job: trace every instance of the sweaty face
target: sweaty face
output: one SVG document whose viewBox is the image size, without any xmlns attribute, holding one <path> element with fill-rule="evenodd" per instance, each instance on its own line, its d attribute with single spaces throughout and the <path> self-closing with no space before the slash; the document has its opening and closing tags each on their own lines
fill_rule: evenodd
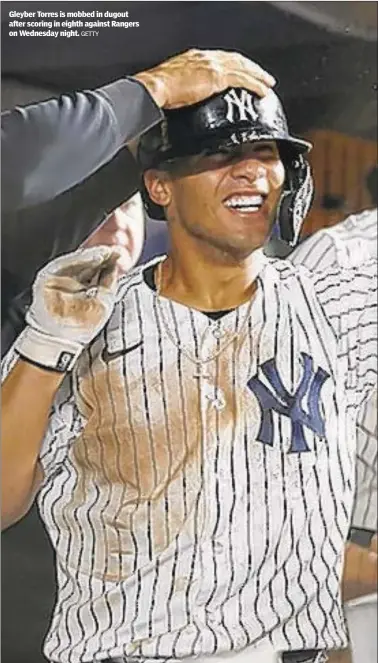
<svg viewBox="0 0 378 663">
<path fill-rule="evenodd" d="M 181 231 L 231 255 L 238 259 L 248 256 L 254 250 L 262 246 L 269 233 L 281 193 L 285 177 L 284 167 L 280 158 L 278 147 L 274 141 L 261 141 L 231 148 L 214 154 L 202 155 L 175 161 L 167 171 L 150 171 L 146 178 L 146 185 L 153 200 L 159 204 L 163 204 L 173 235 L 176 227 L 180 227 Z"/>
</svg>

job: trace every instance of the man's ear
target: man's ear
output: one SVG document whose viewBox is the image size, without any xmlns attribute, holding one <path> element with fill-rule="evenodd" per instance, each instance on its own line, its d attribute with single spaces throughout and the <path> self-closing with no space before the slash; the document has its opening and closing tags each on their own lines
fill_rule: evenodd
<svg viewBox="0 0 378 663">
<path fill-rule="evenodd" d="M 146 189 L 152 201 L 156 204 L 162 207 L 167 207 L 170 203 L 172 199 L 172 195 L 168 173 L 154 169 L 150 169 L 145 172 L 143 176 Z"/>
</svg>

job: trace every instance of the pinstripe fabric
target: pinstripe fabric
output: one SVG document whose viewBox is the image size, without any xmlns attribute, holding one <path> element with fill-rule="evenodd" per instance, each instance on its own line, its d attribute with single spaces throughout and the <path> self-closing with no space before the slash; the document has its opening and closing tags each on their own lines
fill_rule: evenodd
<svg viewBox="0 0 378 663">
<path fill-rule="evenodd" d="M 377 257 L 377 209 L 372 209 L 349 217 L 343 222 L 331 228 L 319 231 L 309 238 L 290 255 L 290 261 L 297 265 L 301 263 L 313 271 L 321 272 L 337 264 L 341 266 L 362 264 L 364 260 Z M 377 455 L 378 451 L 377 438 L 377 393 L 375 389 L 370 397 L 364 403 L 359 412 L 357 422 L 357 469 L 355 502 L 352 518 L 352 526 L 377 531 L 378 527 L 377 518 Z"/>
<path fill-rule="evenodd" d="M 374 347 L 370 340 L 377 322 L 371 295 L 376 267 L 372 262 L 359 270 L 334 270 L 315 277 L 287 262 L 273 261 L 263 268 L 248 323 L 234 342 L 227 344 L 229 336 L 241 328 L 247 304 L 215 321 L 201 313 L 160 297 L 171 332 L 189 353 L 205 357 L 226 346 L 215 360 L 206 365 L 206 377 L 194 377 L 195 367 L 165 333 L 154 293 L 143 280 L 142 267 L 122 280 L 115 310 L 105 330 L 82 355 L 72 376 L 65 380 L 55 399 L 41 454 L 47 476 L 39 496 L 39 507 L 57 554 L 58 598 L 44 650 L 49 661 L 74 663 L 126 656 L 128 660 L 169 660 L 235 650 L 267 640 L 276 651 L 338 648 L 346 645 L 339 590 L 344 544 L 348 531 L 354 491 L 355 449 L 355 420 L 358 407 L 374 383 Z M 273 358 L 283 389 L 297 397 L 283 414 L 278 396 L 274 408 L 261 407 L 257 389 L 273 390 L 272 381 L 263 372 Z M 309 365 L 313 387 L 297 394 Z M 292 451 L 302 429 L 306 451 Z M 318 393 L 314 376 L 323 376 Z M 316 433 L 315 419 L 325 426 Z"/>
</svg>

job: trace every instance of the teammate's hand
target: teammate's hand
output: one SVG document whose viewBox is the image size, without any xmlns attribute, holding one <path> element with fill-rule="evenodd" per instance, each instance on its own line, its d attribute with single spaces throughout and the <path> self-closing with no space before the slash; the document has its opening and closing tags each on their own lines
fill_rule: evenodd
<svg viewBox="0 0 378 663">
<path fill-rule="evenodd" d="M 82 243 L 82 248 L 87 248 L 102 245 L 111 246 L 117 249 L 119 256 L 117 263 L 117 267 L 120 273 L 126 273 L 135 266 L 140 256 L 142 251 L 145 232 L 145 216 L 143 202 L 140 194 L 136 193 L 130 199 L 123 203 L 109 214 L 103 223 Z"/>
<path fill-rule="evenodd" d="M 166 109 L 175 108 L 196 103 L 229 87 L 244 87 L 260 96 L 265 96 L 275 83 L 275 79 L 257 64 L 239 53 L 216 50 L 205 50 L 191 49 L 164 62 L 149 70 L 138 74 L 133 77 L 143 83 L 159 106 Z"/>
<path fill-rule="evenodd" d="M 115 301 L 118 253 L 114 248 L 102 246 L 83 249 L 56 259 L 44 267 L 38 274 L 33 286 L 33 296 L 31 305 L 26 315 L 27 326 L 16 342 L 16 349 L 22 357 L 44 367 L 62 371 L 70 370 L 83 349 L 102 329 L 111 315 Z"/>
</svg>

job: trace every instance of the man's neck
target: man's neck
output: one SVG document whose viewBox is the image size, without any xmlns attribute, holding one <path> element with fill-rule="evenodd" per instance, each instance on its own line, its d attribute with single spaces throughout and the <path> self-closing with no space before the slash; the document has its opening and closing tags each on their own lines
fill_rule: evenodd
<svg viewBox="0 0 378 663">
<path fill-rule="evenodd" d="M 198 255 L 194 260 L 192 256 L 178 255 L 174 250 L 157 269 L 156 281 L 157 289 L 161 295 L 187 306 L 203 311 L 214 311 L 229 310 L 237 307 L 250 300 L 256 289 L 256 279 L 264 264 L 266 264 L 266 259 L 261 249 L 258 249 L 241 262 L 226 261 L 220 262 L 204 260 L 202 255 Z"/>
</svg>

